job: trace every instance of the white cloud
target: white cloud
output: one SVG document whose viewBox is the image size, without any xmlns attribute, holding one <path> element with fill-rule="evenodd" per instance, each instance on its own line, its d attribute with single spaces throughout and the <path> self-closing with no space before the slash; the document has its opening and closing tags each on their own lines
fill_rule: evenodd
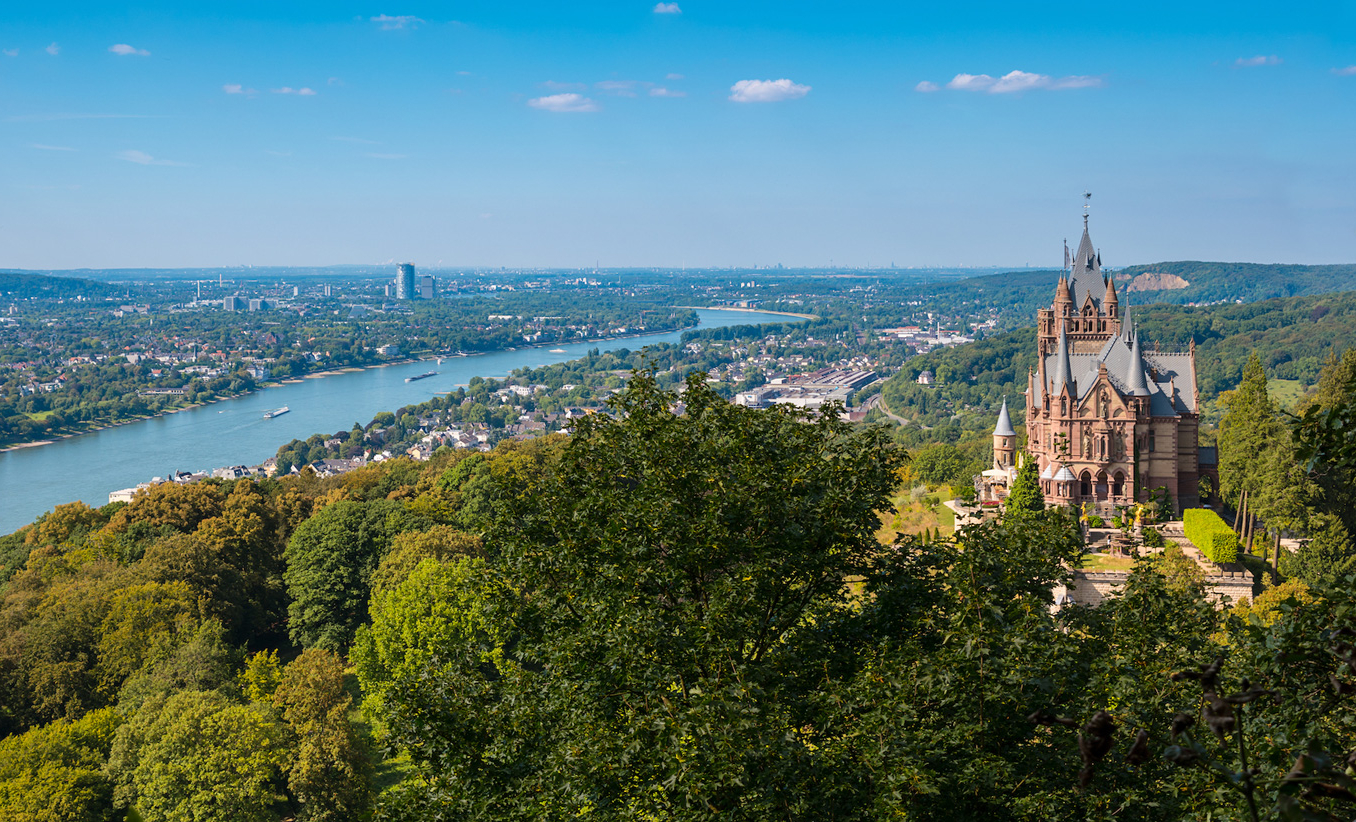
<svg viewBox="0 0 1356 822">
<path fill-rule="evenodd" d="M 685 79 L 683 74 L 676 73 L 668 73 L 665 79 L 673 81 L 681 80 Z"/>
<path fill-rule="evenodd" d="M 597 103 L 593 100 L 577 93 L 564 93 L 529 99 L 528 105 L 542 110 L 560 113 L 571 113 L 594 112 L 600 109 Z"/>
<path fill-rule="evenodd" d="M 654 87 L 649 90 L 649 96 L 656 97 L 679 98 L 688 96 L 686 92 L 676 90 L 672 90 L 662 87 Z"/>
<path fill-rule="evenodd" d="M 1012 93 L 1025 91 L 1037 88 L 1050 87 L 1052 80 L 1047 76 L 1034 73 L 1015 70 L 998 79 L 988 90 L 991 93 Z"/>
<path fill-rule="evenodd" d="M 811 91 L 811 86 L 796 84 L 787 78 L 775 80 L 743 80 L 736 83 L 731 87 L 730 100 L 741 103 L 752 103 L 773 102 L 801 98 Z"/>
<path fill-rule="evenodd" d="M 1338 76 L 1356 76 L 1356 65 L 1353 65 L 1345 67 L 1332 69 L 1332 73 Z"/>
<path fill-rule="evenodd" d="M 8 57 L 16 57 L 19 55 L 19 51 L 16 47 L 16 49 L 4 49 L 3 54 Z"/>
<path fill-rule="evenodd" d="M 115 157 L 122 160 L 142 165 L 173 166 L 187 166 L 191 164 L 181 162 L 156 158 L 142 151 L 136 150 L 126 150 L 116 153 Z"/>
<path fill-rule="evenodd" d="M 1235 62 L 1235 67 L 1253 67 L 1279 65 L 1284 61 L 1276 55 L 1259 55 L 1247 58 L 1238 58 Z"/>
<path fill-rule="evenodd" d="M 50 55 L 55 56 L 59 55 L 60 51 L 59 46 L 55 41 L 45 48 L 45 51 Z"/>
<path fill-rule="evenodd" d="M 985 74 L 957 74 L 945 87 L 952 90 L 983 92 L 993 94 L 1018 93 L 1035 89 L 1054 90 L 1061 90 L 1099 87 L 1103 85 L 1103 78 L 1095 76 L 1075 75 L 1058 78 L 1036 73 L 1014 70 L 998 78 Z M 916 90 L 923 91 L 935 90 L 935 84 L 927 83 L 928 89 L 921 82 Z"/>
<path fill-rule="evenodd" d="M 678 3 L 674 2 L 659 2 L 654 6 L 653 11 L 656 14 L 682 14 L 681 9 Z"/>
<path fill-rule="evenodd" d="M 394 16 L 383 14 L 370 18 L 372 22 L 380 24 L 381 30 L 396 30 L 414 27 L 426 21 L 412 15 L 398 15 Z"/>
<path fill-rule="evenodd" d="M 47 145 L 43 144 L 30 144 L 30 147 L 34 149 L 49 151 L 73 152 L 78 150 L 71 147 Z"/>
<path fill-rule="evenodd" d="M 150 51 L 136 48 L 128 44 L 116 44 L 109 47 L 110 52 L 118 55 L 127 56 L 133 55 L 138 56 L 150 56 Z"/>
<path fill-rule="evenodd" d="M 403 154 L 381 153 L 367 153 L 366 156 L 370 158 L 385 160 L 395 160 L 404 159 L 408 156 Z"/>
<path fill-rule="evenodd" d="M 258 94 L 256 90 L 251 88 L 247 88 L 240 84 L 226 84 L 221 87 L 226 94 L 237 95 L 241 94 L 246 95 L 251 95 Z"/>
<path fill-rule="evenodd" d="M 313 96 L 317 94 L 314 90 L 307 87 L 298 88 L 286 87 L 275 89 L 271 89 L 271 92 L 277 94 L 293 94 L 303 96 Z"/>
<path fill-rule="evenodd" d="M 595 83 L 595 88 L 605 93 L 623 96 L 632 97 L 636 96 L 635 88 L 637 84 L 635 81 L 624 81 L 610 80 Z"/>
<path fill-rule="evenodd" d="M 994 78 L 986 74 L 976 75 L 962 73 L 956 75 L 947 85 L 948 89 L 954 90 L 977 91 L 987 90 L 995 82 Z"/>
<path fill-rule="evenodd" d="M 939 91 L 940 87 L 936 84 L 930 81 L 920 81 L 915 87 L 915 91 L 923 93 L 931 93 Z"/>
</svg>

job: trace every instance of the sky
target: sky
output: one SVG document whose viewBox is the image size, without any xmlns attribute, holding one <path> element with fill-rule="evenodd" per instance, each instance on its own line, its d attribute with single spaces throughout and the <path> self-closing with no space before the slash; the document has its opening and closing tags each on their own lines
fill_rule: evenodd
<svg viewBox="0 0 1356 822">
<path fill-rule="evenodd" d="M 42 269 L 415 262 L 423 267 L 836 266 L 1059 266 L 1063 241 L 1077 242 L 1087 190 L 1092 234 L 1108 266 L 1186 259 L 1313 263 L 1356 262 L 1356 0 L 1324 3 L 945 3 L 682 0 L 675 2 L 232 2 L 81 3 L 48 0 L 0 8 L 0 267 Z"/>
</svg>

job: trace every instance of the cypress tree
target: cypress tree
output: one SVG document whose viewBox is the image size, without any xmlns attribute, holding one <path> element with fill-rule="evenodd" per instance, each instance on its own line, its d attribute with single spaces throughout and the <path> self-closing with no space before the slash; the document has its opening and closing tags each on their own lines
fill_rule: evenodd
<svg viewBox="0 0 1356 822">
<path fill-rule="evenodd" d="M 1020 516 L 1027 513 L 1038 513 L 1045 510 L 1045 503 L 1040 485 L 1037 462 L 1027 454 L 1023 453 L 1017 475 L 1006 501 L 1006 514 Z"/>
</svg>

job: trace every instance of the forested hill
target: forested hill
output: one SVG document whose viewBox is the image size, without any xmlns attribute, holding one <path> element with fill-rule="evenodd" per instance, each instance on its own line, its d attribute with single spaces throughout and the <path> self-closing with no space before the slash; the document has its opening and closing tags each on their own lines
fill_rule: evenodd
<svg viewBox="0 0 1356 822">
<path fill-rule="evenodd" d="M 1356 336 L 1356 290 L 1340 293 L 1266 300 L 1260 302 L 1197 307 L 1158 304 L 1135 308 L 1133 314 L 1146 342 L 1155 342 L 1165 349 L 1184 350 L 1193 339 L 1197 346 L 1198 375 L 1202 401 L 1207 402 L 1238 385 L 1249 354 L 1256 349 L 1272 379 L 1293 382 L 1286 387 L 1295 392 L 1313 386 L 1328 353 L 1344 351 Z M 953 348 L 939 350 L 906 361 L 901 371 L 883 387 L 884 400 L 894 413 L 933 426 L 954 418 L 962 428 L 978 431 L 992 426 L 1002 399 L 1006 395 L 1015 420 L 1024 408 L 1027 369 L 1036 367 L 1034 328 L 1024 328 Z M 932 370 L 938 384 L 923 387 L 915 382 L 923 370 Z"/>
<path fill-rule="evenodd" d="M 0 271 L 0 298 L 15 299 L 68 299 L 78 297 L 92 299 L 126 293 L 127 288 L 115 288 L 107 284 L 85 279 L 69 277 L 55 277 L 36 274 L 7 271 Z"/>
<path fill-rule="evenodd" d="M 1163 303 L 1183 305 L 1192 303 L 1253 302 L 1268 299 L 1356 290 L 1356 264 L 1321 266 L 1180 261 L 1131 266 L 1115 272 L 1117 287 L 1123 301 L 1133 305 Z M 1055 270 L 1024 270 L 961 280 L 936 288 L 932 298 L 952 305 L 969 304 L 1000 309 L 1007 327 L 1030 322 L 1038 309 L 1050 306 L 1059 272 Z"/>
<path fill-rule="evenodd" d="M 1305 265 L 1178 261 L 1128 267 L 1116 273 L 1117 284 L 1139 281 L 1130 295 L 1131 302 L 1140 303 L 1162 302 L 1179 304 L 1242 300 L 1248 302 L 1287 297 L 1356 290 L 1356 264 L 1311 266 Z M 1162 281 L 1179 286 L 1174 288 L 1153 288 Z M 1185 288 L 1171 278 L 1177 278 L 1186 283 Z"/>
</svg>

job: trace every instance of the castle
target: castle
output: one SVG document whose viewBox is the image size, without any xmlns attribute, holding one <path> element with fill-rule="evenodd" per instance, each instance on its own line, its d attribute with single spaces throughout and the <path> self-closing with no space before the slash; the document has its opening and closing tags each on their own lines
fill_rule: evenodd
<svg viewBox="0 0 1356 822">
<path fill-rule="evenodd" d="M 1123 311 L 1112 277 L 1103 274 L 1100 257 L 1089 236 L 1085 212 L 1082 239 L 1072 257 L 1065 244 L 1065 265 L 1058 281 L 1052 307 L 1037 311 L 1038 368 L 1028 374 L 1025 418 L 1028 456 L 1038 461 L 1042 489 L 1047 503 L 1087 505 L 1105 515 L 1114 513 L 1115 506 L 1147 501 L 1153 493 L 1165 488 L 1177 510 L 1200 505 L 1199 482 L 1203 472 L 1213 473 L 1213 465 L 1202 466 L 1198 442 L 1199 408 L 1194 341 L 1186 352 L 1162 352 L 1143 343 L 1128 310 Z M 985 472 L 979 484 L 983 499 L 1003 498 L 1017 471 L 1017 440 L 1005 399 L 993 436 L 993 468 Z"/>
</svg>

